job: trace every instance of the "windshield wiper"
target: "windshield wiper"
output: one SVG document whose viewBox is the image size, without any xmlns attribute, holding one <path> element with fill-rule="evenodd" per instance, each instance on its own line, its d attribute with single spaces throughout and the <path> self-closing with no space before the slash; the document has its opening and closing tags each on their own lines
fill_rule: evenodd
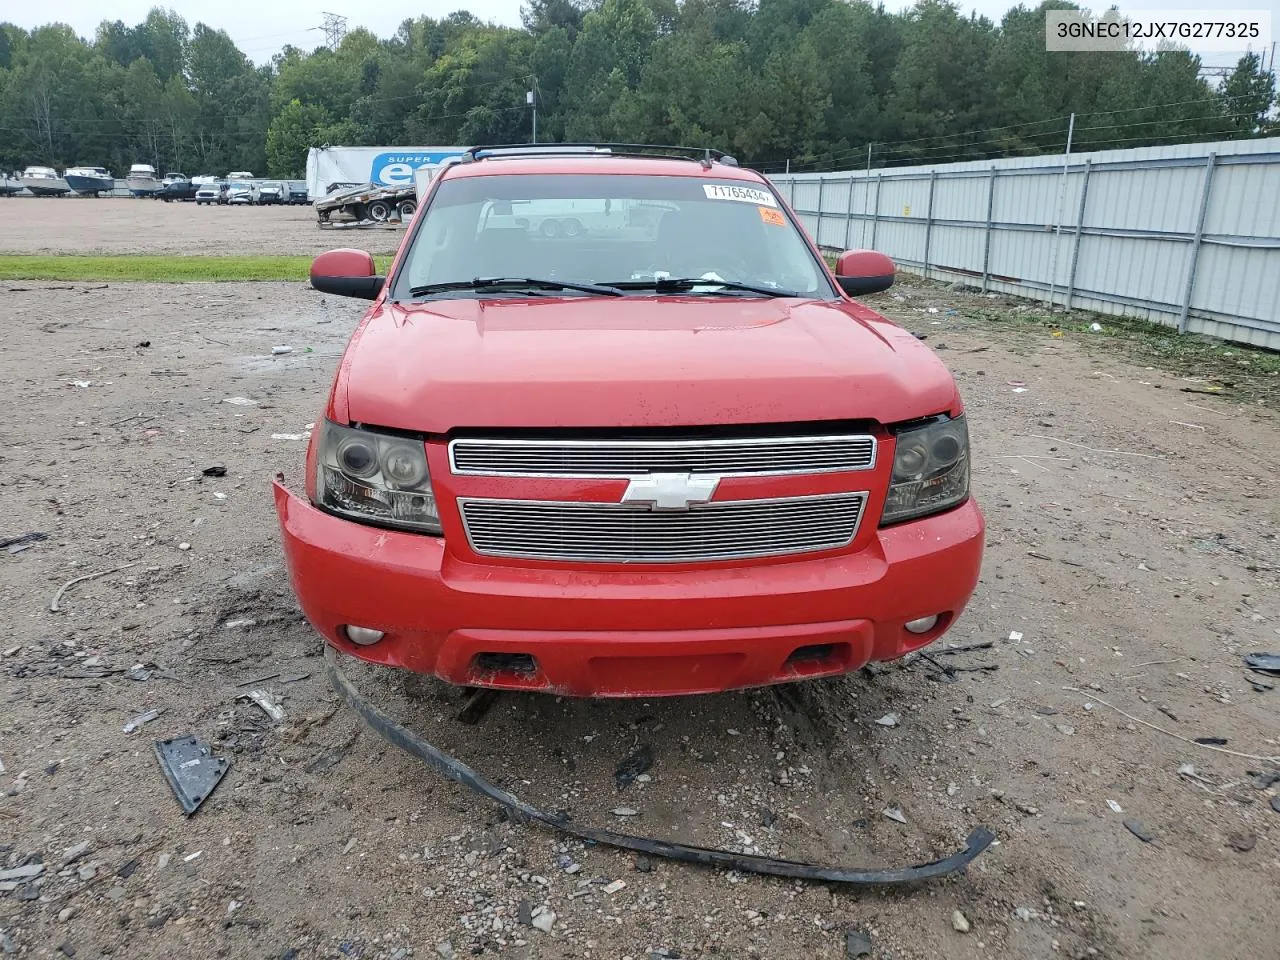
<svg viewBox="0 0 1280 960">
<path fill-rule="evenodd" d="M 410 295 L 415 297 L 457 290 L 506 290 L 515 291 L 521 288 L 547 291 L 566 290 L 602 296 L 623 296 L 623 291 L 611 286 L 551 279 L 524 277 L 479 277 L 469 280 L 440 282 L 415 286 L 410 289 Z"/>
<path fill-rule="evenodd" d="M 793 298 L 801 296 L 797 292 L 779 288 L 728 280 L 696 277 L 698 278 L 662 278 L 647 280 L 630 280 L 614 282 L 608 285 L 620 290 L 654 290 L 658 292 L 688 292 L 697 287 L 714 287 L 723 290 L 748 292 L 775 298 Z"/>
</svg>

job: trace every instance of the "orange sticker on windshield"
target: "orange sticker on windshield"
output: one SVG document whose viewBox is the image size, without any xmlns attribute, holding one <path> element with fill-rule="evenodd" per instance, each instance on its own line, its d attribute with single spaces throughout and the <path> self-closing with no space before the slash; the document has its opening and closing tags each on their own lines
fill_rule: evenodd
<svg viewBox="0 0 1280 960">
<path fill-rule="evenodd" d="M 786 222 L 784 215 L 780 210 L 773 208 L 761 206 L 758 209 L 761 219 L 768 224 L 778 226 L 785 226 Z"/>
</svg>

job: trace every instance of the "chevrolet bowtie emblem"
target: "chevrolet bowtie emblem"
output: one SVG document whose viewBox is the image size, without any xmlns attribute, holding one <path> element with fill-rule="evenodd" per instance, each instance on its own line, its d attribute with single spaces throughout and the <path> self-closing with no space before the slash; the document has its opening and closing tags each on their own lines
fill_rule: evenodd
<svg viewBox="0 0 1280 960">
<path fill-rule="evenodd" d="M 648 505 L 653 511 L 687 511 L 692 505 L 709 502 L 717 489 L 721 477 L 714 475 L 696 475 L 688 473 L 654 473 L 647 476 L 632 478 L 620 502 L 624 503 Z"/>
</svg>

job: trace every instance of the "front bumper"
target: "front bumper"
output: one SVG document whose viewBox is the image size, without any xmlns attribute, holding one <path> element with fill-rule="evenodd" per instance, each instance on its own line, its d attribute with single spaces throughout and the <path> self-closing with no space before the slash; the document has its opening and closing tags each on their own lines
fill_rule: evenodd
<svg viewBox="0 0 1280 960">
<path fill-rule="evenodd" d="M 290 578 L 305 615 L 330 644 L 363 660 L 435 675 L 454 684 L 543 691 L 576 696 L 645 696 L 705 693 L 849 672 L 872 660 L 893 660 L 938 638 L 959 615 L 976 586 L 983 549 L 984 520 L 974 499 L 944 514 L 878 531 L 867 548 L 818 559 L 757 562 L 746 565 L 628 568 L 493 565 L 460 559 L 446 549 L 444 539 L 362 525 L 322 512 L 277 482 L 275 497 Z M 372 646 L 358 646 L 345 638 L 342 625 L 373 627 L 387 635 Z M 922 636 L 905 631 L 904 622 L 939 613 L 939 625 Z"/>
</svg>

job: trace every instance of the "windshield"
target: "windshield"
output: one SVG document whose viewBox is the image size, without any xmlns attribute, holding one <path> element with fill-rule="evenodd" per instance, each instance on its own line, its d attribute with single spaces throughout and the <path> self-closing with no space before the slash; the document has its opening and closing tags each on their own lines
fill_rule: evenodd
<svg viewBox="0 0 1280 960">
<path fill-rule="evenodd" d="M 700 294 L 731 293 L 714 285 L 716 280 L 746 284 L 784 295 L 830 298 L 835 294 L 804 238 L 788 218 L 772 190 L 766 186 L 709 177 L 551 174 L 467 177 L 442 182 L 419 221 L 396 279 L 393 297 L 406 300 L 422 288 L 486 278 L 535 278 L 589 284 L 616 284 L 634 280 L 628 295 L 653 295 L 642 282 L 694 277 L 708 280 L 689 291 Z M 489 295 L 470 288 L 432 294 L 451 297 Z"/>
</svg>

